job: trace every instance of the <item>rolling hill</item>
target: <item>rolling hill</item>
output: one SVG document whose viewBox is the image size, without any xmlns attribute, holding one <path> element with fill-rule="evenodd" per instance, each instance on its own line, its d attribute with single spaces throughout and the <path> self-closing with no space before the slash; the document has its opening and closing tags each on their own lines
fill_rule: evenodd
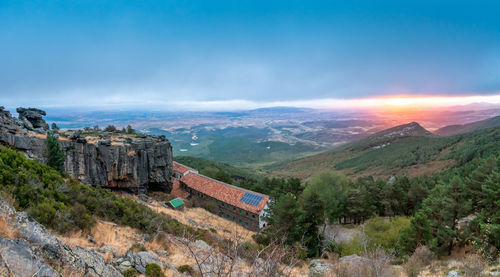
<svg viewBox="0 0 500 277">
<path fill-rule="evenodd" d="M 447 136 L 469 132 L 482 129 L 496 127 L 500 126 L 500 116 L 495 117 L 484 120 L 462 125 L 454 125 L 446 126 L 435 131 L 434 134 L 442 136 Z"/>
<path fill-rule="evenodd" d="M 368 137 L 319 154 L 289 162 L 275 165 L 269 168 L 271 174 L 286 177 L 297 177 L 308 181 L 316 173 L 327 170 L 339 171 L 348 176 L 357 177 L 371 175 L 377 177 L 387 177 L 393 175 L 419 176 L 433 173 L 454 166 L 462 166 L 476 157 L 483 157 L 500 153 L 500 127 L 483 129 L 466 133 L 443 137 L 433 135 L 418 124 L 413 122 L 408 124 L 397 126 L 377 133 Z"/>
</svg>

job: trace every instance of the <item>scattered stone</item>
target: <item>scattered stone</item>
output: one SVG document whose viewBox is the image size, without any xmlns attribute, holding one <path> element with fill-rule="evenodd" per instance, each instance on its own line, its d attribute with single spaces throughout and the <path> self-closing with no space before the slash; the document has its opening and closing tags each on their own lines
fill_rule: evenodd
<svg viewBox="0 0 500 277">
<path fill-rule="evenodd" d="M 135 236 L 143 240 L 144 241 L 149 241 L 151 238 L 152 237 L 148 234 L 135 234 Z"/>
<path fill-rule="evenodd" d="M 104 253 L 111 253 L 113 256 L 114 257 L 118 256 L 118 251 L 114 248 L 110 246 L 105 245 L 98 249 L 99 252 Z"/>
<path fill-rule="evenodd" d="M 169 256 L 169 253 L 166 251 L 162 249 L 160 249 L 155 252 L 158 253 L 160 255 L 165 256 Z"/>
<path fill-rule="evenodd" d="M 87 238 L 88 241 L 93 244 L 96 244 L 96 242 L 94 238 L 92 236 L 88 235 Z"/>
<path fill-rule="evenodd" d="M 333 269 L 333 265 L 331 264 L 318 259 L 315 259 L 310 262 L 308 277 L 314 277 L 331 276 Z"/>
<path fill-rule="evenodd" d="M 451 270 L 453 271 L 448 272 L 447 277 L 459 277 L 458 271 L 457 273 L 455 270 Z"/>
<path fill-rule="evenodd" d="M 119 271 L 122 272 L 126 271 L 132 267 L 132 263 L 131 265 L 130 261 L 125 261 L 121 262 L 118 266 Z"/>
</svg>

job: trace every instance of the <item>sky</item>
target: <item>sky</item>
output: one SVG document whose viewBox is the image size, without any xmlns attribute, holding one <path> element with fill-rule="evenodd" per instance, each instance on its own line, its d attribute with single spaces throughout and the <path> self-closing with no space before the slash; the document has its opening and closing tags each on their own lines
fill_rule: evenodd
<svg viewBox="0 0 500 277">
<path fill-rule="evenodd" d="M 239 109 L 278 105 L 307 106 L 340 106 L 366 99 L 383 99 L 396 96 L 441 99 L 451 97 L 464 105 L 472 101 L 500 102 L 500 1 L 441 1 L 437 0 L 395 1 L 356 0 L 350 1 L 268 1 L 251 0 L 217 1 L 198 0 L 182 1 L 50 1 L 1 0 L 0 5 L 0 105 L 12 106 L 124 108 L 129 107 L 156 108 L 187 107 L 191 109 Z"/>
</svg>

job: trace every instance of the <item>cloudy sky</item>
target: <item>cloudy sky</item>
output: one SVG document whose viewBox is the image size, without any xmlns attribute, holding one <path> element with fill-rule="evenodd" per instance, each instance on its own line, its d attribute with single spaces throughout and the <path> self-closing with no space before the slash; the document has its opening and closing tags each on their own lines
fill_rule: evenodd
<svg viewBox="0 0 500 277">
<path fill-rule="evenodd" d="M 191 0 L 187 1 L 21 1 L 1 0 L 0 5 L 0 105 L 108 107 L 167 106 L 174 103 L 203 108 L 208 106 L 224 108 L 280 104 L 318 103 L 326 99 L 332 101 L 392 95 L 486 95 L 500 95 L 500 1 L 441 1 L 437 0 L 393 1 L 270 1 L 246 0 L 224 1 Z"/>
</svg>

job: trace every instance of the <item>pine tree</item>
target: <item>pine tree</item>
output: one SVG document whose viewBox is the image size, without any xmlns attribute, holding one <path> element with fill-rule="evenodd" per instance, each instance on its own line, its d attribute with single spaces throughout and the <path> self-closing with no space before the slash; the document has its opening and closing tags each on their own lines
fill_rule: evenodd
<svg viewBox="0 0 500 277">
<path fill-rule="evenodd" d="M 47 164 L 51 167 L 55 169 L 60 172 L 63 172 L 64 158 L 64 153 L 59 144 L 58 140 L 56 136 L 50 132 L 48 132 L 47 135 L 47 144 L 48 156 L 48 160 Z"/>
<path fill-rule="evenodd" d="M 318 229 L 320 225 L 324 224 L 324 205 L 320 198 L 319 194 L 313 191 L 306 191 L 302 196 L 301 203 L 301 207 L 302 213 L 299 219 L 299 225 L 303 232 L 303 241 L 304 245 L 308 248 L 308 257 L 314 257 L 320 254 L 320 246 L 321 238 Z"/>
</svg>

